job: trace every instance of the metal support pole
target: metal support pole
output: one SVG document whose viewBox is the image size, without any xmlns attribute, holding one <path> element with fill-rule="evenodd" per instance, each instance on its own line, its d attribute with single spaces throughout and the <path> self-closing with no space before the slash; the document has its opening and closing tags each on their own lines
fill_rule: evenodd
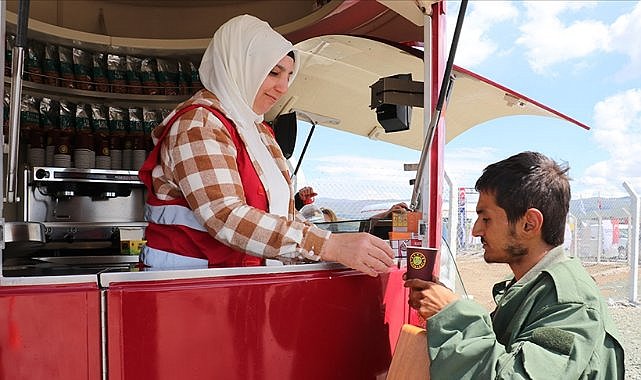
<svg viewBox="0 0 641 380">
<path fill-rule="evenodd" d="M 447 62 L 437 101 L 431 118 L 428 120 L 428 115 L 431 109 L 431 102 L 426 101 L 431 97 L 431 90 L 428 85 L 428 78 L 432 78 L 425 73 L 424 82 L 424 121 L 427 128 L 425 132 L 424 140 L 419 161 L 416 179 L 410 204 L 411 210 L 416 210 L 419 202 L 419 195 L 421 187 L 423 183 L 422 176 L 425 171 L 427 175 L 427 186 L 422 187 L 427 190 L 422 194 L 428 194 L 431 188 L 430 184 L 429 169 L 425 169 L 426 163 L 430 158 L 432 143 L 435 133 L 441 118 L 441 113 L 452 88 L 452 71 L 453 63 L 457 48 L 468 0 L 462 0 L 459 11 Z M 424 45 L 430 39 L 431 21 L 430 15 L 424 14 Z M 432 57 L 428 55 L 423 61 L 432 60 Z M 424 212 L 429 216 L 429 209 L 427 210 L 423 207 Z M 425 64 L 426 72 L 429 65 Z M 427 46 L 424 46 L 424 51 L 427 51 Z M 429 203 L 425 201 L 422 203 Z"/>
<path fill-rule="evenodd" d="M 431 123 L 432 95 L 431 87 L 432 85 L 432 64 L 433 60 L 432 53 L 433 53 L 431 36 L 432 30 L 432 20 L 430 15 L 424 14 L 423 34 L 424 48 L 424 79 L 423 83 L 424 87 L 423 94 L 424 99 L 423 114 L 423 135 L 425 139 Z M 429 165 L 421 165 L 419 160 L 414 186 L 414 191 L 419 192 L 423 195 L 420 203 L 420 210 L 426 223 L 430 229 L 435 227 L 429 225 L 430 221 L 430 200 L 429 196 L 430 192 L 429 169 Z M 419 206 L 419 199 L 417 192 L 416 199 L 412 198 L 410 202 L 410 207 L 414 207 Z M 429 237 L 425 236 L 423 240 L 423 246 L 429 247 Z M 424 151 L 430 147 L 423 146 L 423 150 L 420 155 L 425 155 L 425 160 L 428 157 Z M 423 177 L 429 179 L 426 181 L 422 181 Z M 414 199 L 417 203 L 412 205 Z"/>
<path fill-rule="evenodd" d="M 639 260 L 639 250 L 640 214 L 641 207 L 639 198 L 635 191 L 624 181 L 623 186 L 630 195 L 632 203 L 632 209 L 628 235 L 628 244 L 631 244 L 631 249 L 632 257 L 630 270 L 629 291 L 629 300 L 634 303 L 637 302 L 638 296 L 638 282 Z"/>
<path fill-rule="evenodd" d="M 9 122 L 9 152 L 7 168 L 8 172 L 6 194 L 6 202 L 13 203 L 17 201 L 16 197 L 17 175 L 19 141 L 20 117 L 20 107 L 22 83 L 22 78 L 24 58 L 24 50 L 27 45 L 27 36 L 29 9 L 29 0 L 20 0 L 18 12 L 18 21 L 15 46 L 12 53 L 12 74 Z"/>
<path fill-rule="evenodd" d="M 4 156 L 5 148 L 4 143 L 5 139 L 3 129 L 0 127 L 0 141 L 2 148 L 0 156 L 0 194 L 4 194 L 4 182 L 5 174 L 2 168 L 4 168 Z M 2 1 L 0 4 L 0 39 L 6 43 L 6 1 Z M 2 263 L 3 257 L 3 252 L 5 248 L 4 237 L 4 228 L 5 224 L 4 217 L 4 201 L 0 205 L 0 263 Z M 5 54 L 0 54 L 0 94 L 4 95 L 5 91 L 4 88 Z M 4 101 L 0 103 L 0 114 L 4 116 Z M 2 273 L 0 270 L 0 278 L 2 277 Z"/>
</svg>

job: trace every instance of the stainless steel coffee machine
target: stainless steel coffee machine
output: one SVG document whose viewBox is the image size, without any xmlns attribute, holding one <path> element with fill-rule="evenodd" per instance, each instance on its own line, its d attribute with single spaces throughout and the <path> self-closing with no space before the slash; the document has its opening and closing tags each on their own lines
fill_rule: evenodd
<svg viewBox="0 0 641 380">
<path fill-rule="evenodd" d="M 10 235 L 11 241 L 7 242 L 4 252 L 6 276 L 15 265 L 7 265 L 7 259 L 13 259 L 22 268 L 25 264 L 24 258 L 52 264 L 64 265 L 68 264 L 89 266 L 97 270 L 117 264 L 130 264 L 137 261 L 136 252 L 123 251 L 122 242 L 126 240 L 142 240 L 146 224 L 143 217 L 145 190 L 137 175 L 137 171 L 66 168 L 58 167 L 34 167 L 25 169 L 18 178 L 18 194 L 16 203 L 5 203 L 5 229 Z M 14 227 L 16 236 L 11 235 Z M 31 230 L 23 232 L 26 227 Z"/>
<path fill-rule="evenodd" d="M 50 240 L 67 240 L 104 239 L 112 236 L 114 228 L 125 226 L 142 226 L 144 201 L 143 186 L 139 179 L 136 171 L 64 168 L 56 167 L 35 167 L 24 171 L 24 200 L 22 204 L 22 212 L 24 220 L 42 222 L 47 227 L 46 234 Z"/>
</svg>

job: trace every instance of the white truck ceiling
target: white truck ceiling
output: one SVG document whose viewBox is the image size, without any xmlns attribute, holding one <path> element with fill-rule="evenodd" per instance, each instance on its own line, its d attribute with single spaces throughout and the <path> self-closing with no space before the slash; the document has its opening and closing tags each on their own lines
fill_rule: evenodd
<svg viewBox="0 0 641 380">
<path fill-rule="evenodd" d="M 289 91 L 273 108 L 267 119 L 271 119 L 277 115 L 295 110 L 311 116 L 315 122 L 326 126 L 417 150 L 421 149 L 423 141 L 423 108 L 413 107 L 409 130 L 386 134 L 376 119 L 376 112 L 369 107 L 371 98 L 370 86 L 381 78 L 399 74 L 412 74 L 413 81 L 423 81 L 423 67 L 422 52 L 416 50 L 416 55 L 407 49 L 367 38 L 343 35 L 326 35 L 312 38 L 298 43 L 296 47 L 301 53 L 300 71 Z M 521 115 L 544 116 L 564 119 L 581 127 L 589 129 L 586 125 L 525 96 L 462 68 L 455 66 L 453 72 L 456 78 L 449 102 L 444 108 L 446 124 L 446 143 L 476 125 L 501 117 Z"/>
</svg>

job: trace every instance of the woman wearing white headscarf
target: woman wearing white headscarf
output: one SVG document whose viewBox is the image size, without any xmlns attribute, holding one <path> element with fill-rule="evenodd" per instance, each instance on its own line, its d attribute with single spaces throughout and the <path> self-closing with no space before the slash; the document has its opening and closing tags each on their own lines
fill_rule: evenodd
<svg viewBox="0 0 641 380">
<path fill-rule="evenodd" d="M 287 163 L 270 130 L 263 122 L 263 116 L 286 92 L 299 69 L 292 44 L 261 20 L 248 15 L 232 18 L 218 29 L 204 54 L 199 70 L 200 78 L 205 88 L 177 107 L 153 132 L 155 147 L 139 172 L 149 192 L 144 216 L 149 223 L 146 232 L 147 243 L 141 255 L 141 263 L 153 269 L 165 269 L 261 265 L 266 257 L 283 261 L 320 260 L 337 261 L 373 276 L 385 271 L 392 265 L 393 253 L 386 243 L 368 234 L 351 234 L 333 235 L 305 221 L 297 215 Z"/>
</svg>

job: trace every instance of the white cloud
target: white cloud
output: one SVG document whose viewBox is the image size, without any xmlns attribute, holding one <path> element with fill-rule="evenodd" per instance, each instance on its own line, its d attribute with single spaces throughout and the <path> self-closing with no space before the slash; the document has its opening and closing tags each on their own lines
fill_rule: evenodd
<svg viewBox="0 0 641 380">
<path fill-rule="evenodd" d="M 608 26 L 601 21 L 591 20 L 580 20 L 567 24 L 561 19 L 560 15 L 565 12 L 578 10 L 596 5 L 594 2 L 546 2 L 528 2 L 524 3 L 526 10 L 526 20 L 519 28 L 522 34 L 516 41 L 517 44 L 524 46 L 527 50 L 525 54 L 532 69 L 539 74 L 547 72 L 550 66 L 570 60 L 581 58 L 598 51 L 606 49 L 608 44 Z"/>
<path fill-rule="evenodd" d="M 597 2 L 575 1 L 487 2 L 470 2 L 462 32 L 456 63 L 468 67 L 488 61 L 515 46 L 521 49 L 533 71 L 555 76 L 555 70 L 575 73 L 598 64 L 603 68 L 607 59 L 608 66 L 616 65 L 617 75 L 606 67 L 598 78 L 585 79 L 595 82 L 595 90 L 600 85 L 607 85 L 609 89 L 601 91 L 612 94 L 617 86 L 624 84 L 630 89 L 604 99 L 594 107 L 594 120 L 590 123 L 595 144 L 586 148 L 585 157 L 590 160 L 591 152 L 607 152 L 609 158 L 591 166 L 583 173 L 573 173 L 573 190 L 584 191 L 585 196 L 602 195 L 625 195 L 622 183 L 626 181 L 641 194 L 641 98 L 638 80 L 641 75 L 641 2 Z M 446 148 L 446 169 L 449 175 L 461 183 L 472 184 L 486 165 L 506 157 L 494 157 L 492 150 L 467 150 L 451 151 Z M 453 32 L 457 13 L 449 6 L 448 33 Z M 490 8 L 495 5 L 502 6 L 504 10 Z M 514 21 L 515 30 L 511 30 L 509 23 Z M 606 21 L 604 14 L 609 14 L 612 18 Z"/>
<path fill-rule="evenodd" d="M 409 184 L 409 180 L 415 177 L 415 172 L 405 172 L 403 166 L 405 162 L 397 160 L 387 160 L 360 156 L 344 155 L 332 155 L 307 160 L 306 167 L 307 172 L 314 172 L 313 179 L 308 182 L 320 196 L 330 198 L 357 199 L 408 199 L 411 195 L 412 188 Z"/>
<path fill-rule="evenodd" d="M 496 54 L 499 49 L 498 45 L 488 34 L 492 27 L 499 23 L 514 20 L 517 16 L 518 12 L 516 7 L 511 2 L 503 1 L 493 1 L 491 2 L 471 2 L 466 10 L 455 59 L 456 64 L 469 68 L 479 64 Z M 448 49 L 451 45 L 460 3 L 453 3 L 457 6 L 448 8 L 447 21 L 448 25 L 447 32 Z"/>
<path fill-rule="evenodd" d="M 641 89 L 633 89 L 611 96 L 596 104 L 594 111 L 594 125 L 593 134 L 595 144 L 609 153 L 610 158 L 592 165 L 586 169 L 584 176 L 579 182 L 594 191 L 604 194 L 622 194 L 623 190 L 621 185 L 625 180 L 634 188 L 641 192 L 641 132 Z"/>
<path fill-rule="evenodd" d="M 609 44 L 606 50 L 621 53 L 628 56 L 630 60 L 628 64 L 620 71 L 618 77 L 622 80 L 633 78 L 638 78 L 641 72 L 641 44 L 639 44 L 639 35 L 641 35 L 641 2 L 638 2 L 631 13 L 622 15 L 617 18 L 614 23 L 610 26 L 608 34 L 610 38 Z"/>
<path fill-rule="evenodd" d="M 412 186 L 409 185 L 409 180 L 414 178 L 417 173 L 404 171 L 403 166 L 406 162 L 398 160 L 381 159 L 350 155 L 333 155 L 314 158 L 306 160 L 306 171 L 308 180 L 304 181 L 306 185 L 312 186 L 321 197 L 351 199 L 357 200 L 362 199 L 411 199 Z M 498 149 L 487 147 L 462 148 L 454 149 L 446 147 L 444 164 L 446 173 L 453 180 L 456 187 L 472 187 L 485 167 L 490 164 L 505 158 Z M 299 187 L 304 186 L 299 182 Z"/>
<path fill-rule="evenodd" d="M 497 149 L 488 147 L 450 149 L 446 145 L 445 156 L 445 170 L 449 177 L 456 183 L 452 184 L 456 187 L 472 187 L 480 176 L 484 168 L 490 164 L 506 157 L 500 157 Z"/>
<path fill-rule="evenodd" d="M 347 178 L 351 180 L 359 180 L 364 179 L 375 180 L 383 182 L 395 182 L 402 178 L 410 178 L 414 176 L 411 172 L 405 172 L 403 169 L 404 162 L 397 160 L 380 159 L 360 156 L 342 155 L 335 155 L 331 156 L 326 156 L 313 159 L 315 169 L 322 174 L 332 175 L 334 177 L 340 177 Z"/>
<path fill-rule="evenodd" d="M 630 13 L 621 15 L 610 25 L 601 21 L 593 20 L 578 20 L 571 22 L 564 21 L 571 13 L 585 8 L 598 6 L 597 2 L 570 1 L 566 2 L 525 2 L 527 21 L 520 27 L 521 35 L 515 42 L 527 49 L 525 54 L 532 69 L 539 74 L 549 73 L 552 66 L 563 63 L 570 62 L 578 68 L 586 66 L 586 62 L 581 59 L 600 53 L 619 53 L 629 57 L 629 62 L 616 76 L 621 80 L 639 77 L 641 70 L 641 46 L 638 42 L 638 37 L 641 33 L 641 2 L 637 3 Z"/>
<path fill-rule="evenodd" d="M 607 151 L 616 159 L 622 158 L 626 159 L 638 156 L 641 149 L 641 89 L 633 89 L 609 97 L 595 105 L 594 110 L 594 119 L 595 127 L 594 131 L 595 143 Z"/>
<path fill-rule="evenodd" d="M 620 80 L 641 76 L 641 46 L 638 42 L 638 37 L 641 33 L 641 2 L 637 3 L 630 13 L 621 15 L 611 25 L 602 21 L 589 19 L 568 21 L 576 12 L 599 6 L 610 6 L 596 1 L 526 1 L 522 2 L 506 1 L 469 2 L 455 59 L 457 64 L 468 68 L 481 64 L 493 56 L 503 54 L 511 49 L 513 43 L 524 48 L 526 57 L 532 70 L 540 74 L 553 74 L 552 67 L 559 64 L 571 62 L 574 68 L 579 70 L 589 65 L 583 58 L 600 53 L 619 53 L 629 57 L 629 63 L 617 74 Z M 499 38 L 493 38 L 491 34 L 510 21 L 516 21 L 520 15 L 518 7 L 525 7 L 525 20 L 519 28 L 521 34 L 514 41 L 508 37 L 507 46 L 502 46 L 499 42 Z M 447 32 L 448 48 L 451 43 L 460 3 L 452 2 L 448 8 L 447 20 L 448 24 Z"/>
</svg>

